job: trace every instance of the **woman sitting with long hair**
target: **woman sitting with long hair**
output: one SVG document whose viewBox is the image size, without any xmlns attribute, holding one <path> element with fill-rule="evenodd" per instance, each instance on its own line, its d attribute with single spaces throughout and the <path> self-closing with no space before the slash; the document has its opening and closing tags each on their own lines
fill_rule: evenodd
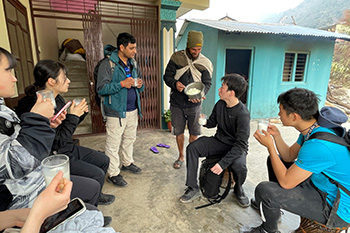
<svg viewBox="0 0 350 233">
<path fill-rule="evenodd" d="M 55 129 L 56 135 L 52 148 L 52 152 L 61 154 L 65 154 L 70 157 L 70 169 L 71 174 L 90 178 L 94 179 L 100 183 L 102 189 L 105 179 L 105 175 L 109 165 L 109 157 L 102 153 L 92 149 L 76 145 L 73 140 L 72 136 L 79 123 L 83 121 L 88 111 L 88 106 L 84 98 L 77 106 L 74 100 L 64 121 Z M 50 90 L 53 92 L 57 106 L 55 110 L 55 114 L 66 104 L 65 100 L 60 94 L 68 92 L 70 80 L 67 76 L 67 68 L 62 64 L 52 60 L 41 60 L 35 65 L 34 72 L 35 83 L 25 88 L 26 96 L 20 100 L 16 112 L 20 117 L 24 112 L 28 112 L 35 102 L 36 100 L 36 91 L 43 90 Z M 99 198 L 98 204 L 103 205 L 111 204 L 115 199 L 114 195 L 101 194 Z"/>
</svg>

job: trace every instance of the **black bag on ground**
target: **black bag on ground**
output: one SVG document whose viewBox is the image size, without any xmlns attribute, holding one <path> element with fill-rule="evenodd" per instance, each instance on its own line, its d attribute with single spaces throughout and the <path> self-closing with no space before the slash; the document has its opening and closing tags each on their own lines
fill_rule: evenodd
<svg viewBox="0 0 350 233">
<path fill-rule="evenodd" d="M 230 169 L 228 169 L 229 173 L 229 180 L 225 189 L 224 193 L 220 196 L 220 188 L 222 181 L 224 173 L 224 171 L 219 175 L 214 174 L 210 169 L 218 162 L 219 162 L 222 157 L 211 157 L 204 160 L 203 160 L 201 165 L 199 177 L 199 183 L 200 189 L 204 197 L 206 197 L 210 203 L 205 205 L 196 207 L 196 209 L 198 209 L 206 207 L 214 204 L 219 203 L 227 196 L 230 190 L 231 184 L 231 173 Z"/>
</svg>

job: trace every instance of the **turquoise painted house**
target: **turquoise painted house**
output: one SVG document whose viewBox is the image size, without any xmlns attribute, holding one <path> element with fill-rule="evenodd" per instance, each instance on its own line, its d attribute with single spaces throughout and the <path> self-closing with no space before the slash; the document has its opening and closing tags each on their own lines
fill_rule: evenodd
<svg viewBox="0 0 350 233">
<path fill-rule="evenodd" d="M 203 113 L 210 114 L 215 103 L 219 100 L 218 91 L 221 85 L 220 79 L 227 73 L 238 73 L 244 76 L 249 84 L 247 92 L 241 99 L 246 104 L 251 114 L 252 119 L 260 118 L 277 117 L 278 113 L 277 97 L 281 93 L 289 89 L 297 87 L 310 89 L 319 95 L 321 107 L 325 102 L 333 55 L 334 45 L 338 39 L 350 41 L 350 36 L 331 32 L 291 25 L 266 24 L 221 20 L 186 20 L 182 27 L 176 40 L 177 50 L 186 48 L 187 35 L 190 30 L 202 31 L 204 36 L 204 44 L 202 53 L 210 59 L 214 65 L 213 84 L 203 104 Z"/>
</svg>

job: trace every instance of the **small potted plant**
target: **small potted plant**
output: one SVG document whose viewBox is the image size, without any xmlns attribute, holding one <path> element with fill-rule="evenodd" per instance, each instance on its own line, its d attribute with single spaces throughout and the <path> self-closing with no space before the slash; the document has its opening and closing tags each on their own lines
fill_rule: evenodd
<svg viewBox="0 0 350 233">
<path fill-rule="evenodd" d="M 168 126 L 169 131 L 171 131 L 171 126 L 172 128 L 171 121 L 171 112 L 169 108 L 168 110 L 164 111 L 164 114 L 163 114 L 165 122 L 167 123 L 167 128 Z"/>
</svg>

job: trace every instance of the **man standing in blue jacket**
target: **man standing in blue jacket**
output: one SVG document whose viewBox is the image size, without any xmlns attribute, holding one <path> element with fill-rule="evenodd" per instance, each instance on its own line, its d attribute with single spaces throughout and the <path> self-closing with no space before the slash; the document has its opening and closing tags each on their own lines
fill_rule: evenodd
<svg viewBox="0 0 350 233">
<path fill-rule="evenodd" d="M 135 60 L 133 59 L 136 54 L 136 39 L 128 33 L 120 33 L 117 38 L 117 49 L 113 51 L 108 59 L 103 60 L 98 69 L 97 88 L 97 92 L 102 96 L 104 112 L 106 117 L 106 139 L 105 152 L 110 158 L 110 165 L 108 171 L 108 181 L 119 187 L 125 187 L 127 183 L 120 174 L 120 169 L 137 174 L 141 173 L 141 169 L 134 164 L 133 153 L 133 145 L 136 139 L 136 134 L 138 122 L 138 115 L 142 117 L 141 113 L 140 94 L 144 89 L 143 81 L 142 81 L 139 69 Z"/>
</svg>

